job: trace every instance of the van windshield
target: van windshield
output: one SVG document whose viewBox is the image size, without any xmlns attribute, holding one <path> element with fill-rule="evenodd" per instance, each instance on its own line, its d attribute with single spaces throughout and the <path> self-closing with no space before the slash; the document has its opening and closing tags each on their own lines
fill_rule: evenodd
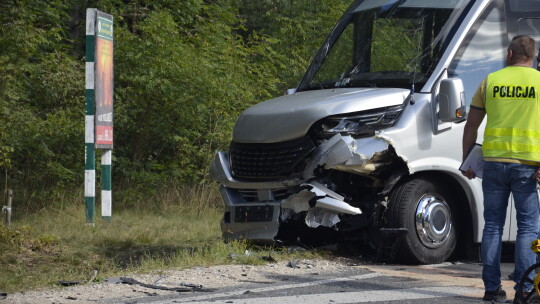
<svg viewBox="0 0 540 304">
<path fill-rule="evenodd" d="M 420 90 L 434 69 L 457 28 L 474 0 L 359 0 L 352 5 L 335 27 L 314 59 L 299 86 L 297 91 L 345 87 L 394 87 Z"/>
</svg>

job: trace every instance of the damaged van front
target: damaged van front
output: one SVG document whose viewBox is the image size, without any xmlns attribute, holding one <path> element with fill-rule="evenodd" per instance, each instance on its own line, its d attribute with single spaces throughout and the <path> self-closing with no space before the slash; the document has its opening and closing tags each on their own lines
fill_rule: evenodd
<svg viewBox="0 0 540 304">
<path fill-rule="evenodd" d="M 504 45 L 508 40 L 504 0 L 490 1 L 458 0 L 360 0 L 353 3 L 334 28 L 315 57 L 297 88 L 286 95 L 256 105 L 244 111 L 235 125 L 229 150 L 217 152 L 211 167 L 211 177 L 219 182 L 225 208 L 221 226 L 225 240 L 242 239 L 267 242 L 305 240 L 332 241 L 370 246 L 407 262 L 434 263 L 446 260 L 456 248 L 480 239 L 482 204 L 480 180 L 468 181 L 458 170 L 462 158 L 461 142 L 468 100 L 483 78 L 490 72 L 502 67 L 504 60 Z M 511 233 L 505 231 L 506 241 Z"/>
</svg>

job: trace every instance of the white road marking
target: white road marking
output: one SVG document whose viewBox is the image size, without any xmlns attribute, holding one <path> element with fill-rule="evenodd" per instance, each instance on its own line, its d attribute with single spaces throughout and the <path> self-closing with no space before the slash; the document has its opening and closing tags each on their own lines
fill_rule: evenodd
<svg viewBox="0 0 540 304">
<path fill-rule="evenodd" d="M 458 262 L 445 262 L 438 264 L 433 264 L 423 265 L 420 267 L 429 268 L 438 268 L 450 266 L 455 265 L 461 265 L 464 263 Z"/>
<path fill-rule="evenodd" d="M 287 289 L 291 289 L 322 285 L 330 283 L 350 281 L 355 281 L 367 279 L 381 276 L 385 275 L 381 273 L 369 273 L 365 274 L 348 277 L 327 279 L 308 282 L 303 283 L 291 284 L 259 288 L 249 289 L 250 293 L 265 292 L 269 292 Z M 219 293 L 215 293 L 185 298 L 177 298 L 173 300 L 150 302 L 154 304 L 182 303 L 196 301 L 207 300 L 225 297 L 237 296 L 245 293 L 247 289 L 243 289 L 238 291 Z M 282 302 L 273 302 L 277 304 Z M 237 303 L 235 298 L 234 303 Z M 264 298 L 267 299 L 272 299 L 270 298 Z"/>
<path fill-rule="evenodd" d="M 335 304 L 375 302 L 397 301 L 406 300 L 431 299 L 446 297 L 465 296 L 471 294 L 478 294 L 478 288 L 462 287 L 441 287 L 432 287 L 405 289 L 382 290 L 350 292 L 345 292 L 322 294 L 295 295 L 289 296 L 269 297 L 265 297 L 241 299 L 225 299 L 209 301 L 198 301 L 195 303 L 202 304 L 230 303 L 239 304 L 264 304 L 268 303 L 291 304 L 305 303 L 316 304 L 320 303 L 325 304 L 330 303 Z M 180 303 L 185 301 L 172 300 L 162 302 L 157 303 Z"/>
</svg>

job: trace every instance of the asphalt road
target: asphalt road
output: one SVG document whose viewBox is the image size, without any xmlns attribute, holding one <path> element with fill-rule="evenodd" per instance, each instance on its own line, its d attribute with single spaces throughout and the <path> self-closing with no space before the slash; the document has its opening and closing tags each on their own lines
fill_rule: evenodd
<svg viewBox="0 0 540 304">
<path fill-rule="evenodd" d="M 313 273 L 305 275 L 274 275 L 270 283 L 247 282 L 244 284 L 211 292 L 167 295 L 156 297 L 139 298 L 131 303 L 149 303 L 158 304 L 181 303 L 213 303 L 252 304 L 272 303 L 276 304 L 289 303 L 293 304 L 344 303 L 448 303 L 456 304 L 463 303 L 489 303 L 482 300 L 483 288 L 481 277 L 481 263 L 456 262 L 434 265 L 412 266 L 375 264 L 367 265 L 351 263 L 350 268 L 345 272 L 321 275 L 317 273 Z M 513 287 L 514 283 L 508 279 L 508 275 L 513 271 L 513 263 L 502 263 L 503 287 L 507 292 L 509 304 L 513 298 L 514 294 Z"/>
</svg>

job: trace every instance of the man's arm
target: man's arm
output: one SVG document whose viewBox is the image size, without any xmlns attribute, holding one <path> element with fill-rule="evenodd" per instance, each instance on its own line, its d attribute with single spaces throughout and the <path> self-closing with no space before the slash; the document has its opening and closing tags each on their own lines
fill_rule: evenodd
<svg viewBox="0 0 540 304">
<path fill-rule="evenodd" d="M 476 142 L 477 139 L 478 129 L 484 118 L 486 114 L 485 110 L 471 106 L 470 110 L 464 130 L 462 143 L 463 149 L 463 160 L 466 158 L 467 154 L 471 149 Z M 476 176 L 473 171 L 469 169 L 468 171 L 462 171 L 462 174 L 470 179 L 476 178 Z"/>
</svg>

